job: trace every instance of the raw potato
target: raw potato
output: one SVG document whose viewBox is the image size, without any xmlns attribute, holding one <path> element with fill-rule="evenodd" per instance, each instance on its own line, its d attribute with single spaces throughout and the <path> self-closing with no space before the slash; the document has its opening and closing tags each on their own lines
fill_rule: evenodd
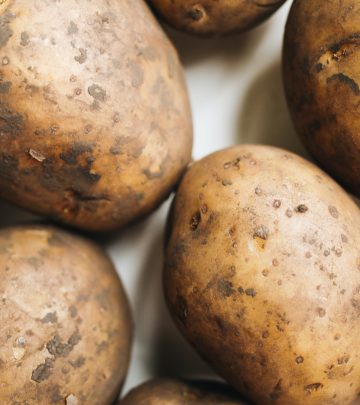
<svg viewBox="0 0 360 405">
<path fill-rule="evenodd" d="M 192 0 L 148 0 L 167 22 L 176 28 L 194 34 L 205 36 L 220 36 L 233 33 L 246 31 L 256 26 L 266 19 L 280 7 L 286 0 L 198 0 L 197 2 Z"/>
<path fill-rule="evenodd" d="M 360 37 L 359 33 L 360 17 L 360 2 L 353 0 L 295 0 L 291 10 L 286 30 L 284 53 L 284 78 L 289 107 L 297 130 L 307 148 L 326 170 L 354 193 L 360 196 L 360 118 L 359 114 L 360 76 Z"/>
<path fill-rule="evenodd" d="M 176 52 L 157 23 L 143 0 L 73 0 L 51 1 L 5 0 L 0 9 L 0 196 L 23 207 L 74 226 L 93 231 L 119 228 L 155 209 L 170 193 L 191 158 L 192 138 L 191 114 L 182 72 Z"/>
<path fill-rule="evenodd" d="M 119 405 L 245 405 L 245 402 L 241 401 L 236 394 L 229 389 L 226 385 L 216 382 L 192 381 L 194 382 L 169 379 L 159 379 L 147 382 L 133 389 L 124 399 L 119 402 Z"/>
<path fill-rule="evenodd" d="M 111 262 L 101 250 L 91 242 L 51 227 L 27 226 L 0 230 L 0 403 L 4 405 L 24 404 L 29 405 L 110 405 L 116 398 L 123 383 L 128 368 L 132 330 L 132 323 L 124 290 Z"/>
<path fill-rule="evenodd" d="M 213 154 L 191 166 L 181 183 L 175 199 L 170 220 L 164 279 L 165 292 L 169 308 L 180 330 L 198 351 L 232 386 L 259 405 L 346 405 L 355 399 L 360 389 L 360 210 L 347 194 L 321 170 L 298 156 L 280 149 L 263 146 L 240 146 Z"/>
</svg>

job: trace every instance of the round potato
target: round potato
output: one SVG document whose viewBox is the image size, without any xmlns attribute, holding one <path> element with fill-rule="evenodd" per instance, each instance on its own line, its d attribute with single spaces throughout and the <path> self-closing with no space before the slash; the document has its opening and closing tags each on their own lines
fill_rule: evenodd
<svg viewBox="0 0 360 405">
<path fill-rule="evenodd" d="M 245 405 L 245 402 L 241 401 L 235 393 L 225 385 L 217 382 L 193 381 L 185 381 L 169 379 L 160 379 L 147 382 L 132 390 L 124 399 L 120 401 L 118 405 Z"/>
<path fill-rule="evenodd" d="M 132 324 L 127 300 L 121 283 L 110 261 L 98 247 L 86 240 L 49 227 L 39 226 L 25 226 L 0 230 L 0 403 L 6 405 L 24 404 L 29 405 L 110 405 L 116 398 L 121 388 L 128 368 L 132 331 Z"/>
<path fill-rule="evenodd" d="M 180 330 L 198 351 L 232 386 L 259 405 L 347 405 L 356 397 L 360 389 L 360 348 L 358 343 L 360 331 L 360 210 L 347 194 L 321 170 L 298 156 L 284 150 L 263 146 L 239 146 L 213 154 L 194 164 L 184 177 L 176 195 L 170 220 L 164 277 L 165 294 L 170 311 Z"/>
<path fill-rule="evenodd" d="M 155 209 L 170 193 L 191 158 L 192 140 L 191 115 L 183 75 L 176 52 L 142 0 L 74 0 L 52 1 L 0 0 L 0 73 L 0 196 L 25 208 L 68 224 L 91 231 L 103 231 L 119 228 Z"/>
<path fill-rule="evenodd" d="M 196 2 L 192 0 L 148 0 L 167 22 L 176 28 L 194 34 L 205 36 L 221 36 L 233 33 L 246 31 L 256 26 L 266 19 L 280 7 L 286 0 L 200 0 Z"/>
<path fill-rule="evenodd" d="M 360 23 L 360 3 L 354 0 L 330 0 L 325 2 L 320 0 L 295 0 L 287 23 L 284 50 L 284 79 L 288 102 L 295 126 L 305 145 L 309 151 L 326 170 L 354 193 L 360 196 L 360 131 L 359 100 L 360 66 L 358 62 L 360 55 L 358 27 Z"/>
</svg>

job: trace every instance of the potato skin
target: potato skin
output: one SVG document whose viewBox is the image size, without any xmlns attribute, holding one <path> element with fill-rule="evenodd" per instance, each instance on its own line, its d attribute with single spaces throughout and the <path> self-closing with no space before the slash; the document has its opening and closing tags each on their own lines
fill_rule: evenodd
<svg viewBox="0 0 360 405">
<path fill-rule="evenodd" d="M 36 226 L 0 229 L 0 403 L 6 405 L 24 404 L 29 405 L 110 405 L 116 398 L 125 378 L 129 361 L 132 331 L 132 323 L 127 300 L 121 283 L 110 261 L 99 248 L 89 241 L 51 227 Z"/>
<path fill-rule="evenodd" d="M 0 13 L 0 196 L 25 208 L 73 226 L 92 231 L 104 231 L 120 228 L 155 209 L 170 193 L 191 158 L 192 140 L 191 115 L 181 67 L 175 50 L 142 0 L 64 0 L 60 2 L 44 0 L 6 0 Z"/>
<path fill-rule="evenodd" d="M 289 107 L 296 129 L 309 151 L 328 172 L 355 194 L 360 195 L 360 118 L 358 113 L 360 73 L 359 60 L 359 45 L 360 3 L 354 0 L 330 0 L 325 2 L 320 0 L 295 0 L 287 22 L 284 47 L 284 80 Z"/>
<path fill-rule="evenodd" d="M 236 147 L 213 154 L 191 166 L 180 185 L 173 204 L 164 273 L 164 286 L 167 303 L 173 318 L 183 334 L 197 350 L 232 386 L 259 405 L 347 405 L 356 397 L 360 387 L 360 349 L 358 343 L 360 328 L 360 210 L 339 186 L 318 168 L 294 154 L 277 148 L 250 145 Z"/>
<path fill-rule="evenodd" d="M 117 405 L 245 405 L 231 389 L 222 383 L 206 381 L 186 381 L 170 379 L 159 379 L 149 381 L 135 388 L 123 399 Z"/>
<path fill-rule="evenodd" d="M 194 34 L 202 36 L 221 36 L 233 33 L 246 31 L 251 29 L 265 20 L 283 4 L 285 0 L 217 0 L 200 0 L 196 2 L 192 0 L 148 0 L 167 22 L 175 28 Z"/>
</svg>

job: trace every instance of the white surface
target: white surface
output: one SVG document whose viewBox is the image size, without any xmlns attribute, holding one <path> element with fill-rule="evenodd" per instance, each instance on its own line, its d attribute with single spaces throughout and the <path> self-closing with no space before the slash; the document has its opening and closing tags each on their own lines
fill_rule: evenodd
<svg viewBox="0 0 360 405">
<path fill-rule="evenodd" d="M 283 33 L 290 1 L 266 23 L 249 33 L 218 40 L 197 39 L 173 31 L 169 31 L 184 64 L 193 109 L 195 133 L 194 158 L 198 159 L 214 151 L 237 143 L 261 143 L 275 145 L 306 155 L 292 127 L 285 103 L 281 78 L 281 52 Z M 169 201 L 166 201 L 158 211 L 141 223 L 106 241 L 102 241 L 108 250 L 115 263 L 130 298 L 136 329 L 131 365 L 124 392 L 146 379 L 156 376 L 171 376 L 214 375 L 182 338 L 171 321 L 164 304 L 161 281 L 163 255 L 162 248 L 162 238 Z M 24 221 L 29 216 L 3 203 L 0 207 L 0 226 Z"/>
</svg>

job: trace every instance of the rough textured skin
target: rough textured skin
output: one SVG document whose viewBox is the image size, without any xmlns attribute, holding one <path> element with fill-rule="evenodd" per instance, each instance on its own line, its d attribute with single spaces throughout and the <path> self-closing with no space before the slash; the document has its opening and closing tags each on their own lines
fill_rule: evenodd
<svg viewBox="0 0 360 405">
<path fill-rule="evenodd" d="M 181 183 L 176 196 L 171 216 L 164 275 L 165 293 L 169 308 L 179 328 L 198 351 L 232 386 L 259 405 L 345 405 L 354 400 L 360 389 L 360 250 L 360 210 L 337 184 L 318 168 L 294 154 L 280 149 L 263 146 L 240 146 L 213 154 L 191 166 Z"/>
<path fill-rule="evenodd" d="M 288 102 L 295 126 L 307 148 L 326 170 L 356 194 L 360 196 L 360 117 L 359 112 L 360 90 L 359 86 L 360 82 L 360 2 L 353 0 L 295 0 L 287 24 L 284 49 L 284 79 Z"/>
<path fill-rule="evenodd" d="M 0 196 L 31 210 L 77 227 L 94 231 L 118 228 L 151 211 L 170 193 L 191 158 L 192 138 L 191 116 L 183 76 L 176 52 L 142 0 L 74 0 L 50 1 L 6 0 L 0 7 Z"/>
<path fill-rule="evenodd" d="M 245 405 L 245 402 L 241 401 L 236 394 L 225 385 L 217 382 L 193 381 L 194 382 L 168 379 L 160 379 L 147 382 L 132 390 L 124 399 L 120 401 L 118 405 Z"/>
<path fill-rule="evenodd" d="M 194 34 L 205 36 L 220 36 L 233 33 L 246 31 L 254 27 L 266 19 L 280 7 L 286 0 L 200 0 L 196 1 L 192 0 L 148 0 L 167 22 L 176 28 Z"/>
<path fill-rule="evenodd" d="M 120 281 L 110 261 L 98 247 L 83 239 L 49 227 L 25 226 L 0 230 L 0 404 L 8 405 L 108 405 L 115 400 L 124 380 L 128 367 L 132 329 L 132 324 L 127 301 Z"/>
</svg>

